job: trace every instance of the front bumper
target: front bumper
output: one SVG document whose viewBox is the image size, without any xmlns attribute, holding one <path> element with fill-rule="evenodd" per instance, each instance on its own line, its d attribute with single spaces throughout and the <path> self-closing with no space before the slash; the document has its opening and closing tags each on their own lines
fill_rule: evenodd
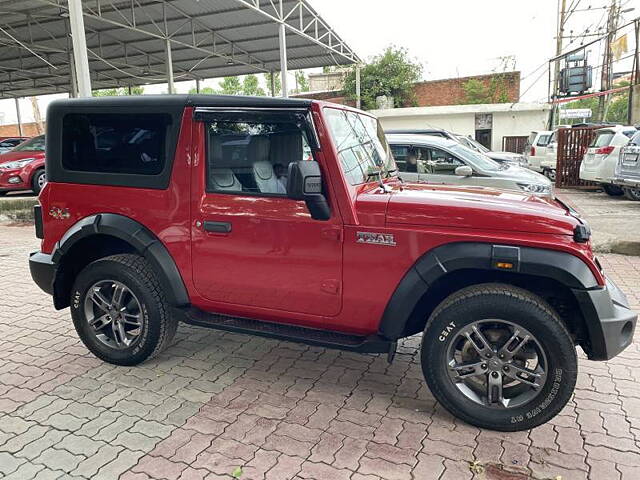
<svg viewBox="0 0 640 480">
<path fill-rule="evenodd" d="M 6 170 L 0 169 L 0 191 L 26 190 L 26 188 L 30 188 L 23 175 L 21 170 L 19 169 Z"/>
<path fill-rule="evenodd" d="M 31 252 L 29 260 L 29 265 L 32 278 L 37 285 L 45 292 L 53 296 L 53 283 L 55 276 L 56 264 L 52 261 L 52 257 L 51 255 L 38 252 Z"/>
<path fill-rule="evenodd" d="M 616 356 L 632 343 L 638 314 L 630 309 L 626 296 L 611 280 L 607 279 L 606 286 L 595 289 L 583 290 L 573 290 L 585 320 L 589 336 L 589 340 L 585 350 L 590 360 L 608 360 Z"/>
</svg>

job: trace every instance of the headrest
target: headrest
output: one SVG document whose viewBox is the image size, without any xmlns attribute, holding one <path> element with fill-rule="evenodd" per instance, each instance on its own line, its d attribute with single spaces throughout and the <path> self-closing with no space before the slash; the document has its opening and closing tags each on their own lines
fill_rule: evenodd
<svg viewBox="0 0 640 480">
<path fill-rule="evenodd" d="M 268 180 L 273 178 L 274 174 L 273 167 L 271 163 L 267 161 L 258 161 L 253 164 L 253 170 L 255 175 L 259 178 L 263 180 Z"/>
<path fill-rule="evenodd" d="M 269 149 L 270 143 L 269 139 L 265 136 L 253 136 L 250 141 L 248 151 L 248 157 L 256 162 L 261 161 L 268 160 L 269 156 Z"/>
<path fill-rule="evenodd" d="M 219 168 L 217 169 L 212 169 L 210 173 L 210 178 L 215 185 L 216 186 L 222 188 L 228 188 L 234 186 L 236 180 L 234 175 L 231 169 L 225 168 Z"/>
</svg>

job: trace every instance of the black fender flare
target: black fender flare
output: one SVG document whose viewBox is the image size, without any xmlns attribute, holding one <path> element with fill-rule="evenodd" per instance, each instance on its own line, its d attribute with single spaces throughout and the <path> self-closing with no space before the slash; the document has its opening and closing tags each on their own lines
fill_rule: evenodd
<svg viewBox="0 0 640 480">
<path fill-rule="evenodd" d="M 388 339 L 397 340 L 405 335 L 406 325 L 419 301 L 440 278 L 454 271 L 467 269 L 504 271 L 496 265 L 505 262 L 514 266 L 507 271 L 514 273 L 520 273 L 553 279 L 573 290 L 586 290 L 598 287 L 597 280 L 587 265 L 579 258 L 569 253 L 546 249 L 475 242 L 458 242 L 439 246 L 422 255 L 406 273 L 396 288 L 385 309 L 379 327 L 379 333 Z"/>
<path fill-rule="evenodd" d="M 56 288 L 56 284 L 59 279 L 58 273 L 65 260 L 65 256 L 77 242 L 93 235 L 101 234 L 115 237 L 126 242 L 134 248 L 136 252 L 145 257 L 157 274 L 168 303 L 173 306 L 187 306 L 190 302 L 186 287 L 174 260 L 162 242 L 146 227 L 140 223 L 128 217 L 122 215 L 109 213 L 102 213 L 87 217 L 77 222 L 68 230 L 54 247 L 51 257 L 53 264 L 57 266 L 53 284 L 54 305 L 58 308 L 68 306 L 68 298 L 60 298 L 60 288 Z"/>
</svg>

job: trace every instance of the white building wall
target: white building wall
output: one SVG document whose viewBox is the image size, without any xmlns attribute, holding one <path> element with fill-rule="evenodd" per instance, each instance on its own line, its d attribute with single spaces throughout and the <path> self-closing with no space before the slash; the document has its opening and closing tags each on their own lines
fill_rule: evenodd
<svg viewBox="0 0 640 480">
<path fill-rule="evenodd" d="M 502 150 L 502 140 L 504 136 L 528 136 L 532 130 L 544 130 L 548 120 L 549 106 L 545 104 L 497 104 L 495 105 L 460 105 L 440 107 L 428 107 L 404 108 L 372 111 L 380 120 L 384 129 L 419 128 L 441 128 L 458 134 L 475 136 L 475 113 L 493 113 L 492 138 L 492 150 L 497 151 Z"/>
</svg>

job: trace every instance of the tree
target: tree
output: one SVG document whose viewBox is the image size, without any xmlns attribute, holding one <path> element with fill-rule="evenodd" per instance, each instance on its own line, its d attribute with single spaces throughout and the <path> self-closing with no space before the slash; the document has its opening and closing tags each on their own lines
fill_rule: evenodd
<svg viewBox="0 0 640 480">
<path fill-rule="evenodd" d="M 265 96 L 266 94 L 263 88 L 259 87 L 259 80 L 257 76 L 252 74 L 244 76 L 242 87 L 242 94 L 250 96 Z"/>
<path fill-rule="evenodd" d="M 233 95 L 242 95 L 243 89 L 239 77 L 235 76 L 231 77 L 224 77 L 220 84 L 221 89 L 219 92 L 220 94 Z"/>
<path fill-rule="evenodd" d="M 294 76 L 295 74 L 296 90 L 295 88 L 296 93 L 307 92 L 310 90 L 308 78 L 303 71 L 295 71 Z"/>
<path fill-rule="evenodd" d="M 373 58 L 371 62 L 361 68 L 361 104 L 364 109 L 376 108 L 376 97 L 384 95 L 393 97 L 395 107 L 416 105 L 415 96 L 413 92 L 413 84 L 422 78 L 422 66 L 409 58 L 407 50 L 399 47 L 389 46 L 383 53 Z M 347 99 L 356 100 L 356 93 L 355 82 L 356 78 L 355 68 L 346 74 L 344 85 L 344 89 Z"/>
<path fill-rule="evenodd" d="M 129 95 L 129 87 L 118 87 L 120 88 L 103 89 L 95 90 L 91 93 L 94 97 L 113 96 L 124 96 Z M 142 95 L 144 92 L 144 88 L 141 86 L 131 86 L 131 95 Z"/>
<path fill-rule="evenodd" d="M 218 93 L 211 87 L 202 87 L 204 88 L 200 88 L 200 90 L 199 94 L 204 94 L 213 95 Z M 188 93 L 191 94 L 198 94 L 196 87 L 194 87 L 190 89 Z"/>
<path fill-rule="evenodd" d="M 497 73 L 489 79 L 488 84 L 478 79 L 470 79 L 463 84 L 463 89 L 465 92 L 465 99 L 462 104 L 478 104 L 507 103 L 510 101 L 504 73 Z"/>
<path fill-rule="evenodd" d="M 613 94 L 606 112 L 605 116 L 602 121 L 620 124 L 627 124 L 628 120 L 628 113 L 629 91 L 627 90 L 624 92 Z M 595 97 L 578 100 L 570 103 L 567 108 L 574 109 L 591 109 L 592 113 L 592 121 L 597 121 L 596 117 L 599 106 L 599 99 Z M 561 123 L 573 124 L 582 122 L 582 119 L 562 119 Z M 619 87 L 628 86 L 629 82 L 620 82 L 613 87 Z"/>
<path fill-rule="evenodd" d="M 267 88 L 271 94 L 271 84 L 272 75 L 274 76 L 275 90 L 274 94 L 275 96 L 279 96 L 281 94 L 282 86 L 280 78 L 280 73 L 278 72 L 274 72 L 276 73 L 265 73 L 264 76 L 265 80 L 267 84 Z"/>
</svg>

